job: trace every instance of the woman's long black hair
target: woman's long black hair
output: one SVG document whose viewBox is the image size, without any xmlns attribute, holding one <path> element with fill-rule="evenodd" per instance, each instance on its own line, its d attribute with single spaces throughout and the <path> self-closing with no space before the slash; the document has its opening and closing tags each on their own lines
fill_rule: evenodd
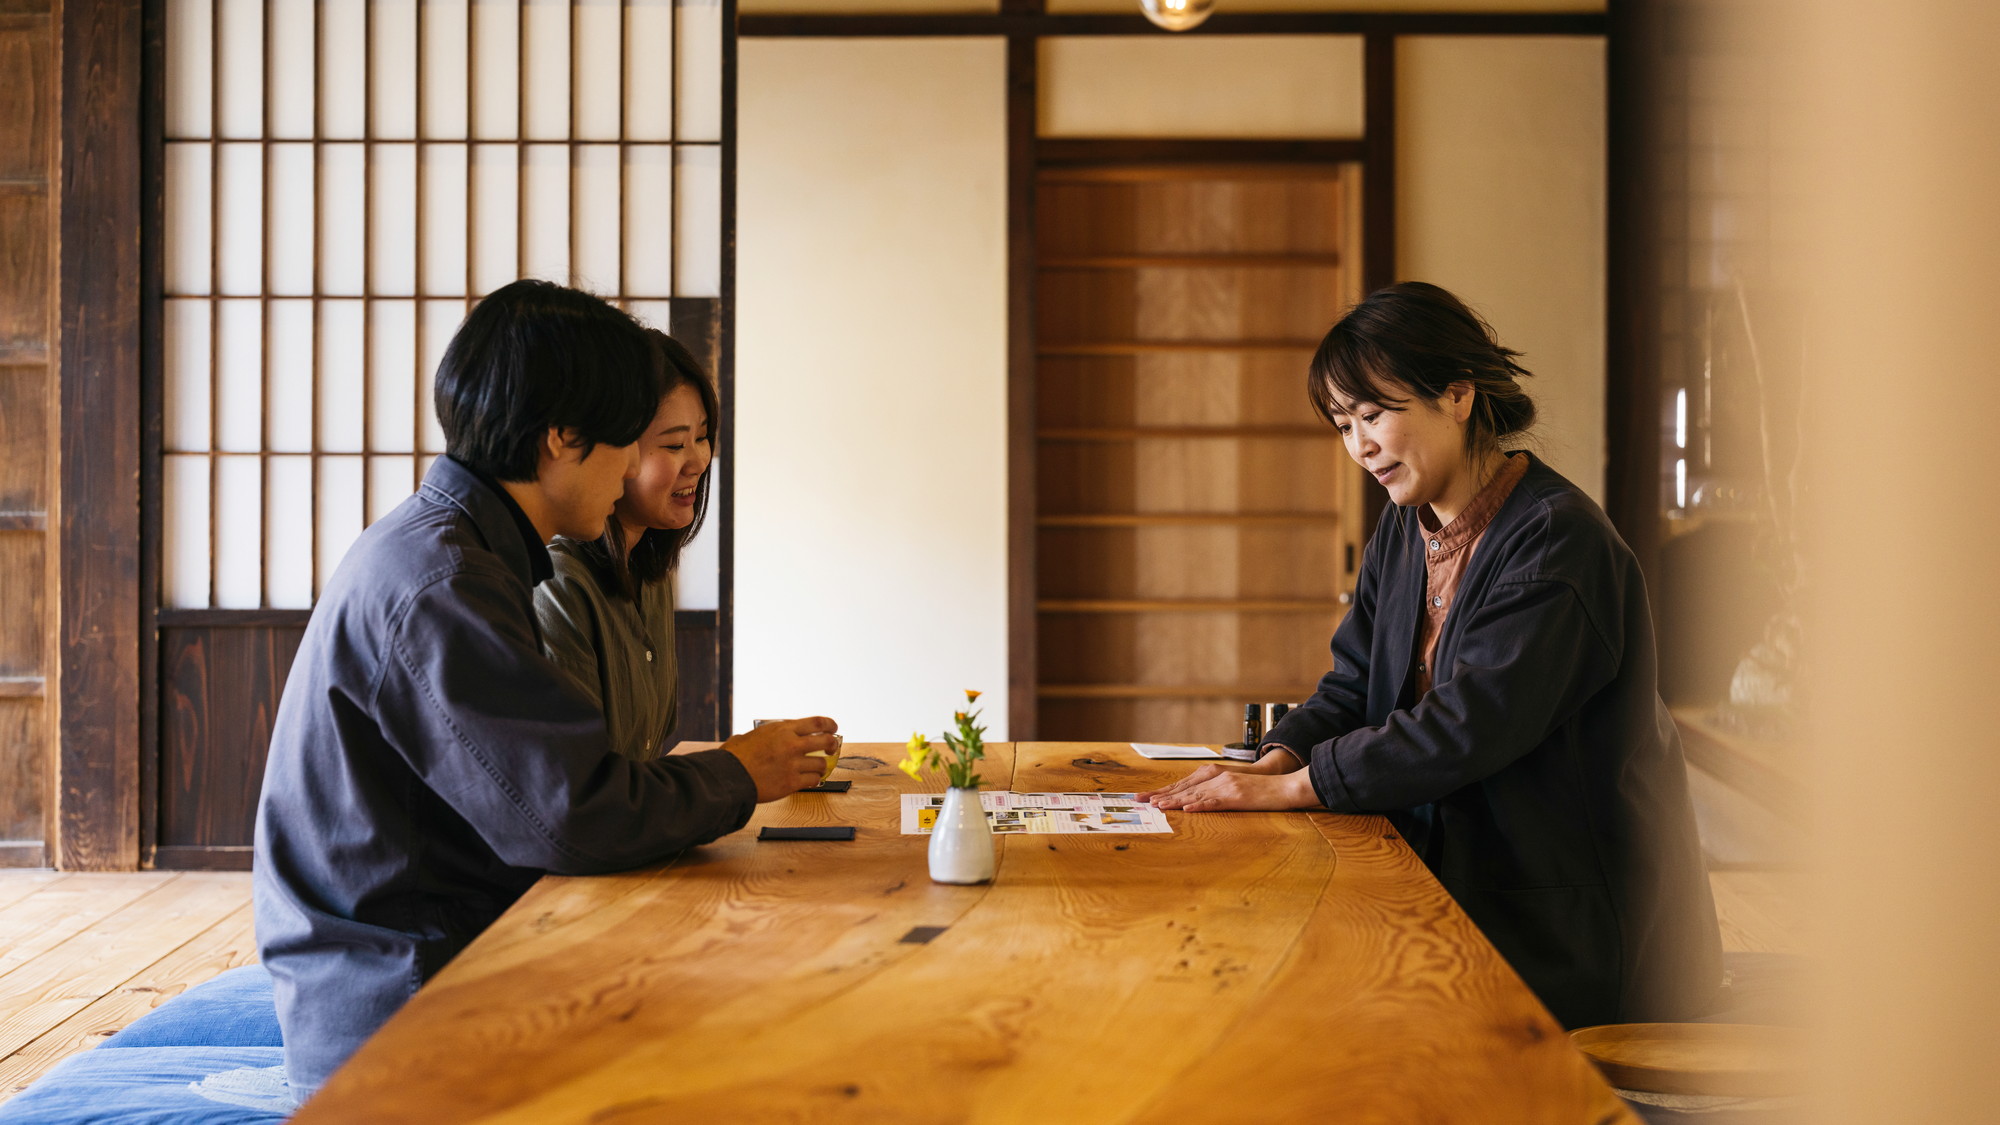
<svg viewBox="0 0 2000 1125">
<path fill-rule="evenodd" d="M 641 590 L 662 581 L 678 564 L 684 549 L 703 526 L 709 501 L 711 472 L 704 471 L 696 485 L 692 519 L 687 526 L 675 529 L 648 528 L 628 556 L 623 527 L 615 514 L 607 520 L 606 531 L 600 538 L 580 545 L 580 553 L 605 589 L 636 601 Z M 712 457 L 714 436 L 719 427 L 719 405 L 716 391 L 695 357 L 683 344 L 655 328 L 643 330 L 652 347 L 660 402 L 682 386 L 692 386 L 702 401 Z"/>
</svg>

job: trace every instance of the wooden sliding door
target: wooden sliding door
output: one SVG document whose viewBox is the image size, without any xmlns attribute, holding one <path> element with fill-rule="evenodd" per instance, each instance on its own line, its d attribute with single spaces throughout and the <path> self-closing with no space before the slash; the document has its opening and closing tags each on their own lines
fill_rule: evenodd
<svg viewBox="0 0 2000 1125">
<path fill-rule="evenodd" d="M 1319 165 L 1044 168 L 1037 187 L 1037 731 L 1040 738 L 1227 742 L 1238 735 L 1244 703 L 1303 700 L 1326 668 L 1326 642 L 1345 609 L 1365 537 L 1363 477 L 1305 397 L 1306 367 L 1321 335 L 1360 292 L 1359 164 Z"/>
</svg>

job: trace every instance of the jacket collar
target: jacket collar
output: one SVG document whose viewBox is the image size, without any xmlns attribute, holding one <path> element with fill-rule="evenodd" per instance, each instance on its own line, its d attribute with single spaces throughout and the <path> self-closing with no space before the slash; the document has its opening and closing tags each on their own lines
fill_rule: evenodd
<svg viewBox="0 0 2000 1125">
<path fill-rule="evenodd" d="M 458 508 L 468 516 L 485 544 L 531 589 L 554 574 L 551 560 L 531 521 L 504 488 L 447 454 L 437 458 L 426 475 L 421 490 L 429 499 Z"/>
</svg>

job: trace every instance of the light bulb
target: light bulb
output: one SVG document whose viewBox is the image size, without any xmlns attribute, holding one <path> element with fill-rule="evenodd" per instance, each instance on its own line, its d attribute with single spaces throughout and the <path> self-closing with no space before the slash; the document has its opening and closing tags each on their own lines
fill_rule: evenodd
<svg viewBox="0 0 2000 1125">
<path fill-rule="evenodd" d="M 1203 22 L 1214 12 L 1215 0 L 1139 0 L 1142 11 L 1153 24 L 1170 31 L 1184 31 L 1194 28 Z"/>
</svg>

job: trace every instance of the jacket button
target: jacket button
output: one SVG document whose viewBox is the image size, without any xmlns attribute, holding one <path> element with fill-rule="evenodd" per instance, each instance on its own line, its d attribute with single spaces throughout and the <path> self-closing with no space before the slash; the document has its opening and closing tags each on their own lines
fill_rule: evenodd
<svg viewBox="0 0 2000 1125">
<path fill-rule="evenodd" d="M 645 659 L 649 662 L 653 662 L 654 658 L 654 653 L 652 650 L 648 649 L 645 654 Z"/>
<path fill-rule="evenodd" d="M 1440 542 L 1435 539 L 1429 540 L 1429 549 L 1435 551 L 1440 549 Z"/>
<path fill-rule="evenodd" d="M 1435 607 L 1442 607 L 1442 596 L 1433 596 L 1430 603 Z"/>
</svg>

